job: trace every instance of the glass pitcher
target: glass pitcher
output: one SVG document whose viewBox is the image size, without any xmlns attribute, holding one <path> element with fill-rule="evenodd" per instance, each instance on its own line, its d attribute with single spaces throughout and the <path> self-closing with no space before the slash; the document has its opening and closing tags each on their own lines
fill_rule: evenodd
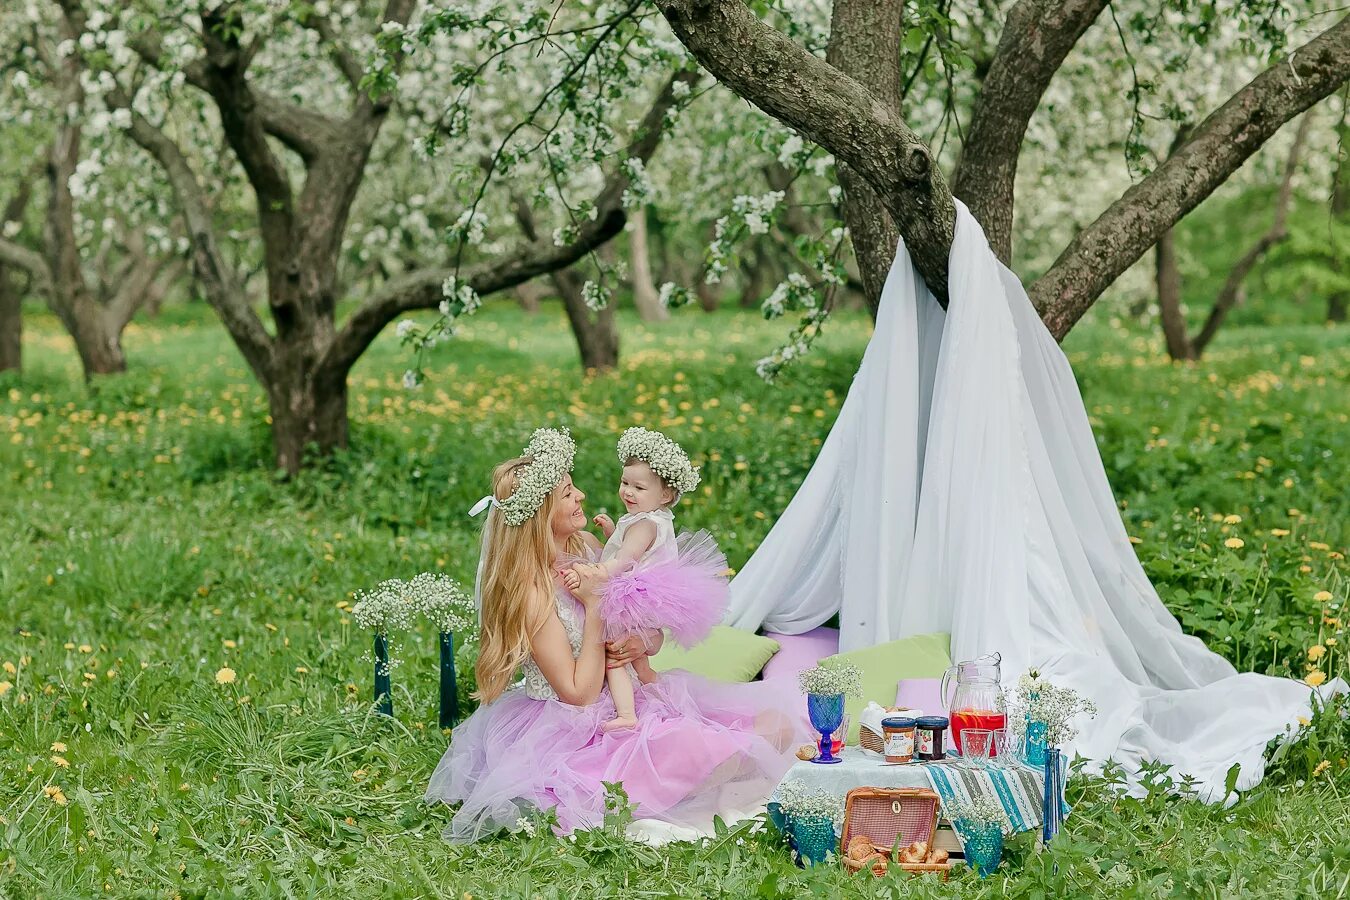
<svg viewBox="0 0 1350 900">
<path fill-rule="evenodd" d="M 941 688 L 942 700 L 949 710 L 951 735 L 957 750 L 961 751 L 961 733 L 966 728 L 988 729 L 992 731 L 1006 727 L 1007 721 L 1005 700 L 1001 685 L 1001 655 L 996 652 L 970 660 L 959 662 L 944 672 Z"/>
</svg>

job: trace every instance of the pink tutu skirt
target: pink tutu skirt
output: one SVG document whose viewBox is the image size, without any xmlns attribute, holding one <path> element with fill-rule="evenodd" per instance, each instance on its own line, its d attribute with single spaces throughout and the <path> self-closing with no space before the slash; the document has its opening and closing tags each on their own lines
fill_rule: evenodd
<svg viewBox="0 0 1350 900">
<path fill-rule="evenodd" d="M 610 640 L 652 629 L 664 629 L 680 646 L 691 647 L 706 638 L 711 628 L 724 618 L 729 601 L 728 562 L 708 532 L 681 533 L 677 539 L 678 556 L 671 560 L 634 568 L 605 582 L 600 613 L 605 623 L 605 637 Z"/>
<path fill-rule="evenodd" d="M 766 683 L 732 684 L 712 682 L 684 671 L 671 671 L 653 685 L 636 685 L 637 727 L 604 733 L 600 726 L 615 715 L 607 690 L 592 706 L 575 707 L 556 700 L 535 700 L 518 687 L 476 711 L 454 731 L 452 742 L 432 775 L 425 800 L 460 806 L 443 835 L 452 842 L 472 842 L 549 808 L 556 812 L 559 833 L 602 826 L 605 813 L 605 782 L 621 782 L 639 819 L 655 819 L 675 825 L 710 829 L 714 815 L 746 810 L 764 801 L 795 760 L 795 747 L 811 739 L 797 691 Z"/>
</svg>

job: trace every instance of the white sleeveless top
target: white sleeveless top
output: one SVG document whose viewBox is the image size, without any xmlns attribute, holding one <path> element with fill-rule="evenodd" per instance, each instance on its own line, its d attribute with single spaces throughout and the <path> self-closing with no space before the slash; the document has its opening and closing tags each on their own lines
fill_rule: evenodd
<svg viewBox="0 0 1350 900">
<path fill-rule="evenodd" d="M 640 521 L 651 521 L 656 527 L 657 535 L 652 545 L 636 563 L 635 568 L 671 561 L 678 557 L 678 551 L 674 525 L 674 515 L 669 509 L 659 508 L 651 511 L 625 514 L 616 522 L 614 532 L 606 543 L 601 556 L 601 562 L 606 562 L 613 558 L 621 548 L 624 536 L 630 527 Z"/>
</svg>

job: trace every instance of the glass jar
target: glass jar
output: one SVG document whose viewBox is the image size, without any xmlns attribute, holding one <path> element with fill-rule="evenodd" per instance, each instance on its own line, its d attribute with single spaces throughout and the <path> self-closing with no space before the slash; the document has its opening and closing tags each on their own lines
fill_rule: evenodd
<svg viewBox="0 0 1350 900">
<path fill-rule="evenodd" d="M 912 761 L 914 752 L 915 734 L 917 722 L 913 717 L 889 717 L 882 721 L 884 741 L 884 758 L 887 763 L 907 764 Z"/>
<path fill-rule="evenodd" d="M 942 696 L 950 712 L 950 726 L 953 742 L 958 752 L 961 751 L 961 733 L 966 728 L 975 728 L 993 731 L 1007 726 L 1005 699 L 1001 687 L 1000 654 L 994 653 L 976 659 L 961 662 L 949 668 L 944 674 L 942 682 Z"/>
<path fill-rule="evenodd" d="M 926 716 L 916 719 L 916 744 L 915 755 L 922 761 L 930 761 L 941 760 L 945 758 L 944 747 L 946 731 L 949 725 L 949 721 L 946 717 L 936 716 Z"/>
</svg>

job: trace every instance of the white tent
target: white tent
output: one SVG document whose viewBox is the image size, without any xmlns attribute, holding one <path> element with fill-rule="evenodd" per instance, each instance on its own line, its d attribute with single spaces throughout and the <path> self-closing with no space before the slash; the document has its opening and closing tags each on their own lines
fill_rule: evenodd
<svg viewBox="0 0 1350 900">
<path fill-rule="evenodd" d="M 842 410 L 805 481 L 767 538 L 733 581 L 730 625 L 792 634 L 807 631 L 839 613 L 843 650 L 929 632 L 950 632 L 953 660 L 969 659 L 997 649 L 1003 656 L 1005 685 L 1033 665 L 1058 684 L 1074 687 L 1094 699 L 1100 711 L 1072 748 L 1095 761 L 1113 757 L 1132 772 L 1145 758 L 1164 761 L 1197 778 L 1205 797 L 1221 800 L 1228 767 L 1240 762 L 1239 789 L 1255 785 L 1264 774 L 1263 747 L 1310 711 L 1311 689 L 1298 681 L 1244 673 L 1182 631 L 1149 582 L 1124 531 L 1070 365 L 1032 306 L 1017 277 L 998 262 L 977 222 L 961 203 L 950 259 L 949 311 L 943 312 L 915 270 L 902 242 L 884 288 L 876 328 Z"/>
</svg>

